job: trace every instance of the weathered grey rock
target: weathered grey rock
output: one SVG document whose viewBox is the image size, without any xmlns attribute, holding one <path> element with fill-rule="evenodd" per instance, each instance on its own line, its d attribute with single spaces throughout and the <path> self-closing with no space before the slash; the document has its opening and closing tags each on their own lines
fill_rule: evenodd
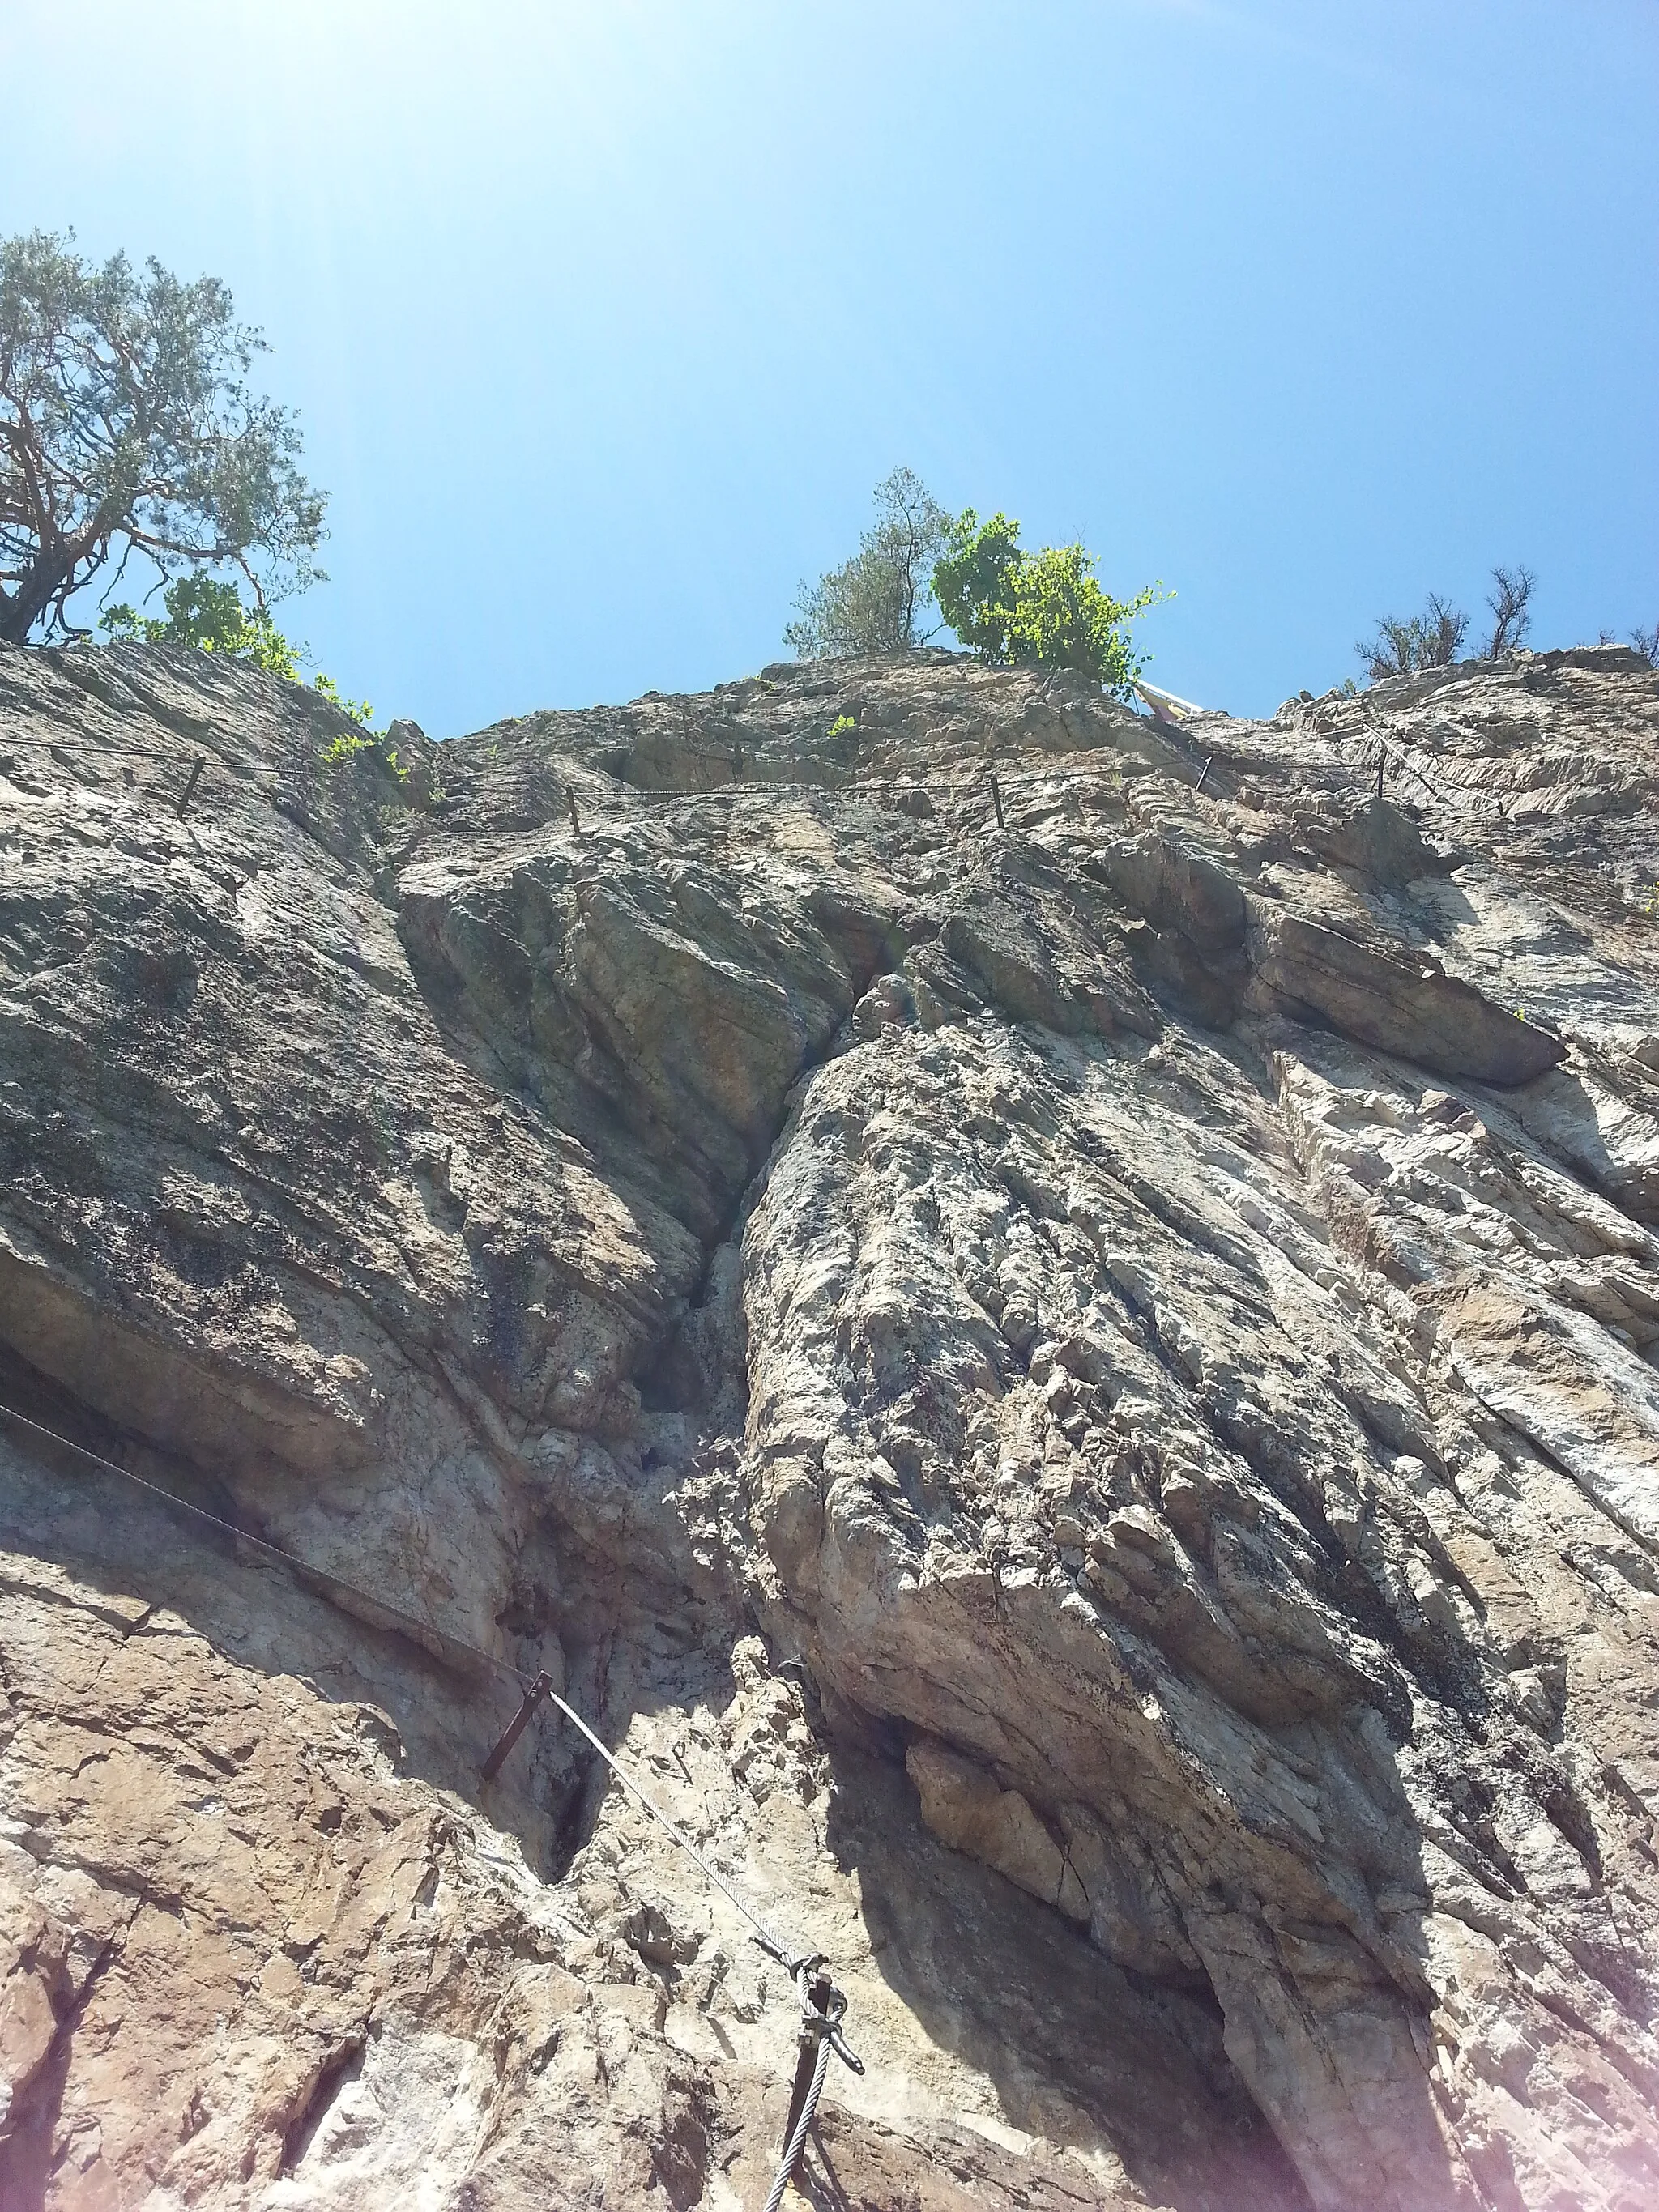
<svg viewBox="0 0 1659 2212">
<path fill-rule="evenodd" d="M 1018 1791 L 1002 1790 L 985 1770 L 923 1736 L 912 1743 L 906 1756 L 906 1769 L 918 1790 L 921 1818 L 929 1829 L 951 1848 L 979 1860 L 1073 1920 L 1091 1921 L 1091 1899 L 1062 1841 L 1051 1833 Z"/>
<path fill-rule="evenodd" d="M 1322 1017 L 1350 1039 L 1414 1060 L 1437 1073 L 1507 1085 L 1522 1085 L 1546 1073 L 1565 1056 L 1561 1038 L 1526 1020 L 1520 1010 L 1506 1011 L 1471 984 L 1445 974 L 1437 959 L 1375 937 L 1358 938 L 1311 915 L 1273 907 L 1261 912 L 1256 971 L 1279 1004 L 1291 1012 Z"/>
<path fill-rule="evenodd" d="M 1659 1505 L 1658 683 L 1619 653 L 1519 654 L 1182 738 L 1073 685 L 933 655 L 774 670 L 705 697 L 526 718 L 462 740 L 323 763 L 340 722 L 314 696 L 207 656 L 0 649 L 0 1401 L 146 1478 L 138 1489 L 0 1418 L 0 2202 L 76 2212 L 109 2206 L 755 2205 L 766 2192 L 793 2067 L 795 1995 L 731 1908 L 545 1710 L 489 1786 L 478 1768 L 518 1703 L 489 1657 L 550 1674 L 706 1851 L 842 1981 L 866 2078 L 832 2070 L 816 2159 L 847 2205 L 1637 2209 L 1658 2193 Z M 301 1574 L 166 1504 L 187 1497 L 309 1562 Z"/>
<path fill-rule="evenodd" d="M 1345 817 L 1331 820 L 1314 813 L 1299 817 L 1296 827 L 1307 848 L 1338 869 L 1349 870 L 1377 887 L 1398 890 L 1431 877 L 1452 872 L 1459 856 L 1429 842 L 1413 817 L 1395 802 L 1377 796 Z"/>
</svg>

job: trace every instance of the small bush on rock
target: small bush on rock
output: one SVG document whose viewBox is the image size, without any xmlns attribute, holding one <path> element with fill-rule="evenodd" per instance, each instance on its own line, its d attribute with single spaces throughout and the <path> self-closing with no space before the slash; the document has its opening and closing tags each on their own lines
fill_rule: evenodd
<svg viewBox="0 0 1659 2212">
<path fill-rule="evenodd" d="M 1000 512 L 982 524 L 970 508 L 954 523 L 947 547 L 933 571 L 933 589 L 947 624 L 981 659 L 993 664 L 1074 670 L 1120 696 L 1126 695 L 1145 661 L 1133 651 L 1127 624 L 1169 594 L 1154 584 L 1126 602 L 1116 601 L 1102 588 L 1095 574 L 1098 559 L 1079 542 L 1028 552 L 1018 544 L 1019 525 Z"/>
<path fill-rule="evenodd" d="M 166 619 L 139 615 L 130 605 L 109 606 L 100 623 L 110 642 L 135 641 L 185 647 L 243 659 L 269 673 L 297 682 L 306 649 L 280 632 L 267 608 L 245 606 L 235 585 L 195 571 L 176 579 L 162 594 Z M 332 677 L 319 672 L 313 679 L 313 688 L 364 727 L 372 724 L 374 711 L 369 702 L 343 697 Z"/>
<path fill-rule="evenodd" d="M 166 618 L 140 616 L 129 604 L 110 605 L 100 619 L 100 627 L 112 641 L 134 641 L 180 646 L 233 655 L 277 676 L 296 680 L 300 673 L 299 651 L 277 629 L 269 611 L 262 607 L 245 608 L 235 585 L 195 572 L 177 579 L 162 594 Z"/>
<path fill-rule="evenodd" d="M 1468 629 L 1468 616 L 1437 593 L 1430 593 L 1421 614 L 1408 618 L 1381 617 L 1373 637 L 1358 642 L 1354 649 L 1371 682 L 1451 665 L 1457 659 Z M 1530 603 L 1537 579 L 1523 562 L 1511 569 L 1494 565 L 1486 603 L 1493 621 L 1491 633 L 1477 647 L 1478 657 L 1489 659 L 1523 643 L 1531 629 Z"/>
<path fill-rule="evenodd" d="M 1535 586 L 1535 575 L 1522 563 L 1511 570 L 1495 565 L 1491 573 L 1492 588 L 1486 601 L 1493 618 L 1493 627 L 1484 648 L 1484 657 L 1493 658 L 1504 650 L 1522 645 L 1531 629 L 1530 599 Z"/>
<path fill-rule="evenodd" d="M 1389 616 L 1380 619 L 1373 637 L 1358 641 L 1354 649 L 1371 682 L 1450 665 L 1455 659 L 1468 630 L 1468 616 L 1435 593 L 1429 594 L 1422 614 L 1404 619 Z"/>
</svg>

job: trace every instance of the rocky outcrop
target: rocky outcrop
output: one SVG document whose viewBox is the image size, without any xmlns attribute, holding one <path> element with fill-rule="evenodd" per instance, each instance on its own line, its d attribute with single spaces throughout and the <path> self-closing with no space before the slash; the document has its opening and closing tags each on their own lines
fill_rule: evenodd
<svg viewBox="0 0 1659 2212">
<path fill-rule="evenodd" d="M 1527 1021 L 1520 1010 L 1507 1011 L 1472 984 L 1445 973 L 1437 957 L 1379 940 L 1374 933 L 1353 934 L 1310 913 L 1271 909 L 1263 920 L 1257 972 L 1276 1005 L 1293 1013 L 1321 1018 L 1342 1035 L 1448 1075 L 1513 1088 L 1546 1073 L 1563 1058 L 1560 1037 Z"/>
<path fill-rule="evenodd" d="M 1068 684 L 934 656 L 776 669 L 708 696 L 522 719 L 448 744 L 351 749 L 325 703 L 221 659 L 125 647 L 0 653 L 0 2202 L 39 2208 L 759 2203 L 771 2175 L 793 2057 L 795 1994 L 731 1907 L 544 1707 L 492 1783 L 479 1770 L 517 1705 L 510 1670 L 544 1668 L 718 1866 L 836 1969 L 866 2076 L 834 2070 L 804 2192 L 846 2207 L 1632 2208 L 1658 2194 L 1659 1634 L 1659 681 L 1617 648 L 1509 658 L 1171 732 Z"/>
</svg>

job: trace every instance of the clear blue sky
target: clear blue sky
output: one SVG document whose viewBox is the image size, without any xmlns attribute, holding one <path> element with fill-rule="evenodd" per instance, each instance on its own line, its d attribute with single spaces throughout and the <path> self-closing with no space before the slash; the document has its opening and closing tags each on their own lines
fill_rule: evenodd
<svg viewBox="0 0 1659 2212">
<path fill-rule="evenodd" d="M 513 712 L 711 684 L 777 659 L 795 589 L 853 548 L 875 481 L 902 460 L 946 503 L 1018 515 L 1029 544 L 1085 534 L 1119 592 L 1161 576 L 1179 596 L 1145 621 L 1156 678 L 1182 694 L 1248 713 L 1351 673 L 1355 635 L 1436 587 L 1477 610 L 1490 563 L 1527 560 L 1540 575 L 1536 643 L 1565 642 L 1659 619 L 1659 11 L 1653 0 L 83 0 L 69 12 L 7 6 L 0 18 L 0 230 L 74 226 L 85 252 L 153 252 L 183 275 L 219 274 L 274 344 L 265 380 L 301 411 L 311 474 L 332 491 L 327 582 L 284 613 L 345 688 L 447 735 Z"/>
</svg>

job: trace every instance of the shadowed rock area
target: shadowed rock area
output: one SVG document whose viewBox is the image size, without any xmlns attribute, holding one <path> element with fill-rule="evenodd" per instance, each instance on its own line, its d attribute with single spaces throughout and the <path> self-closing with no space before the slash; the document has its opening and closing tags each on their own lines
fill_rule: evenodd
<svg viewBox="0 0 1659 2212">
<path fill-rule="evenodd" d="M 347 725 L 320 699 L 217 657 L 127 647 L 0 653 L 0 2204 L 22 2211 L 759 2207 L 775 2169 L 795 2052 L 796 1994 L 736 1912 L 545 1705 L 490 1784 L 479 1769 L 518 1705 L 510 1670 L 544 1669 L 703 1850 L 841 1983 L 863 2079 L 834 2064 L 798 2191 L 822 2211 L 1173 2212 L 1634 2212 L 1659 2200 L 1659 683 L 1620 648 L 1504 656 L 1239 720 L 1163 728 L 1072 683 L 933 654 L 778 667 L 708 696 L 526 717 L 457 741 L 321 758 Z"/>
</svg>

